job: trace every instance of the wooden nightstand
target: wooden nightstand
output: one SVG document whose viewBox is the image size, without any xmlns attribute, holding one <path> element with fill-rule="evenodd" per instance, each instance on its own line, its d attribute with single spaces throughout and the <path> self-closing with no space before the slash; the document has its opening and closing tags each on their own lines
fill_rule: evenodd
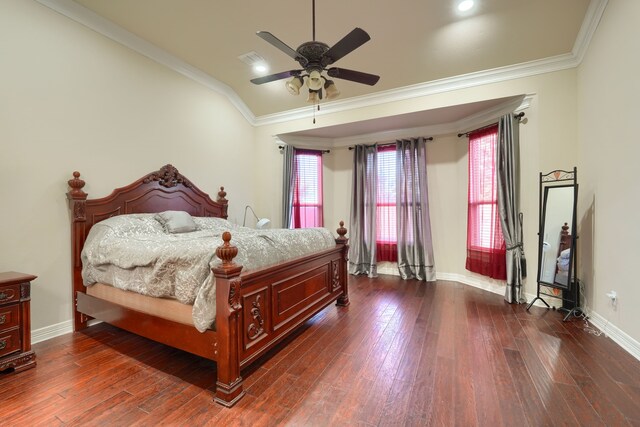
<svg viewBox="0 0 640 427">
<path fill-rule="evenodd" d="M 16 372 L 36 366 L 35 354 L 31 349 L 30 304 L 30 282 L 38 277 L 36 276 L 14 272 L 2 272 L 0 276 L 0 372 L 14 367 Z"/>
</svg>

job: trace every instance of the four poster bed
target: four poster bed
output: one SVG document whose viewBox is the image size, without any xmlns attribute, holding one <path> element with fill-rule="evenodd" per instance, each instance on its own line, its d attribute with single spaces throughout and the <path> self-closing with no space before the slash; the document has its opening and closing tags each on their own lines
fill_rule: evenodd
<svg viewBox="0 0 640 427">
<path fill-rule="evenodd" d="M 232 241 L 251 246 L 242 234 L 244 228 L 226 222 L 228 201 L 222 186 L 215 202 L 169 164 L 151 173 L 128 185 L 114 190 L 111 195 L 98 199 L 87 199 L 80 173 L 74 171 L 67 194 L 71 216 L 74 322 L 74 331 L 83 330 L 92 317 L 134 333 L 217 362 L 217 376 L 215 401 L 230 408 L 244 395 L 240 371 L 278 343 L 303 323 L 335 300 L 340 307 L 349 305 L 347 282 L 347 232 L 341 221 L 337 239 L 329 238 L 329 247 L 310 253 L 292 251 L 301 255 L 247 271 L 233 260 L 239 253 Z M 196 218 L 200 233 L 218 237 L 213 250 L 219 260 L 210 256 L 210 263 L 206 270 L 213 283 L 211 287 L 212 323 L 201 332 L 195 327 L 195 309 L 173 298 L 149 296 L 117 288 L 109 283 L 90 283 L 98 280 L 85 280 L 90 274 L 83 270 L 83 262 L 91 257 L 93 250 L 91 240 L 95 234 L 111 232 L 114 223 L 131 218 L 137 224 L 152 224 L 157 217 L 168 211 L 186 212 Z M 258 233 L 254 230 L 244 232 L 256 234 L 262 246 L 271 245 L 278 237 L 276 230 Z M 135 250 L 136 244 L 149 245 L 146 236 L 123 246 L 122 250 Z M 168 236 L 178 241 L 190 233 Z M 208 219 L 216 223 L 205 231 Z M 255 260 L 248 256 L 244 258 L 249 265 Z M 296 240 L 288 237 L 280 240 L 293 241 L 295 246 Z M 214 227 L 229 227 L 224 232 Z M 184 248 L 190 248 L 191 244 L 183 242 Z M 119 257 L 128 261 L 129 255 Z"/>
</svg>

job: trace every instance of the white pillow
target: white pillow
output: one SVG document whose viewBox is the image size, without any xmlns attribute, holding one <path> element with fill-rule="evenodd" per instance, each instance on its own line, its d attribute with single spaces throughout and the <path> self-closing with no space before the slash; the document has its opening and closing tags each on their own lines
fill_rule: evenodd
<svg viewBox="0 0 640 427">
<path fill-rule="evenodd" d="M 176 233 L 183 233 L 195 231 L 197 230 L 197 226 L 190 214 L 184 211 L 167 211 L 160 213 L 158 213 L 153 217 L 162 224 L 166 232 L 175 234 Z"/>
</svg>

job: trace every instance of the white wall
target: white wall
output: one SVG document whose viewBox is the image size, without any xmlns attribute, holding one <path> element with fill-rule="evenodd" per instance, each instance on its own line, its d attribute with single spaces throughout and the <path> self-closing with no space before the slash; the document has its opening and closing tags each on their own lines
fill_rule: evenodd
<svg viewBox="0 0 640 427">
<path fill-rule="evenodd" d="M 13 270 L 38 275 L 32 287 L 32 329 L 37 329 L 71 320 L 71 280 L 69 222 L 65 194 L 72 171 L 79 170 L 87 183 L 85 189 L 92 198 L 106 196 L 113 188 L 124 185 L 170 162 L 206 192 L 215 196 L 220 185 L 226 185 L 230 202 L 230 218 L 241 222 L 242 208 L 252 197 L 253 129 L 226 98 L 32 1 L 3 0 L 0 9 L 0 180 L 0 271 Z"/>
<path fill-rule="evenodd" d="M 594 313 L 600 316 L 600 321 L 621 330 L 637 342 L 640 341 L 640 323 L 638 313 L 640 293 L 636 275 L 639 254 L 640 228 L 638 221 L 640 206 L 640 188 L 638 184 L 638 161 L 640 154 L 638 130 L 640 83 L 640 53 L 637 46 L 640 35 L 637 19 L 640 15 L 640 1 L 620 0 L 609 2 L 586 56 L 578 71 L 578 121 L 580 161 L 578 174 L 580 187 L 579 202 L 579 270 L 587 289 L 588 302 Z M 614 306 L 604 294 L 614 289 L 618 294 L 618 303 Z"/>
</svg>

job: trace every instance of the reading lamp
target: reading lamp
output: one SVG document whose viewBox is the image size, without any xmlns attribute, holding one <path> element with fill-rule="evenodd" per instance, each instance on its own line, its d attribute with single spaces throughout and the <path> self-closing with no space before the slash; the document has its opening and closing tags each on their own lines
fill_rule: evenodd
<svg viewBox="0 0 640 427">
<path fill-rule="evenodd" d="M 250 206 L 250 205 L 245 206 L 245 210 L 243 222 L 243 226 L 245 226 L 246 222 L 247 211 L 250 210 L 255 218 L 257 222 L 255 227 L 258 229 L 262 229 L 267 227 L 270 222 L 271 221 L 267 218 L 258 218 L 254 211 Z"/>
</svg>

